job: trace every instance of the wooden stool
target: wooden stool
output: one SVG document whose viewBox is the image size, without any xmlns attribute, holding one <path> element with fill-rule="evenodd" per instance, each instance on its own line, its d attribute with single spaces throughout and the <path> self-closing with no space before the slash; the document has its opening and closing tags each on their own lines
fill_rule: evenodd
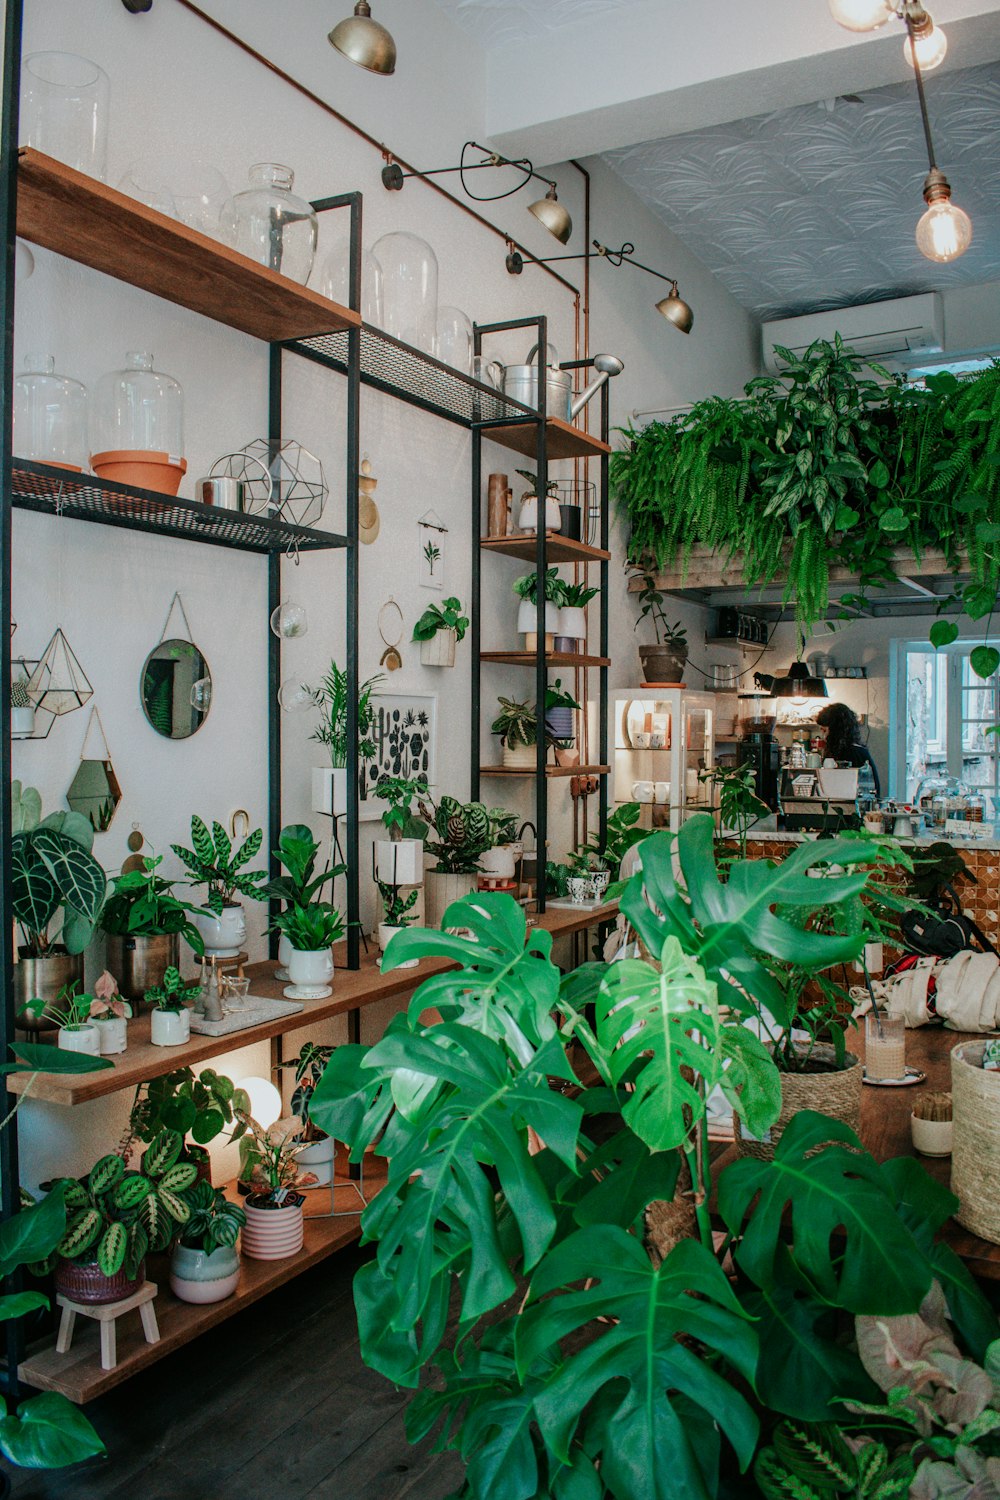
<svg viewBox="0 0 1000 1500">
<path fill-rule="evenodd" d="M 77 1314 L 96 1321 L 100 1324 L 101 1366 L 105 1371 L 116 1368 L 116 1319 L 138 1307 L 146 1343 L 151 1344 L 158 1342 L 160 1337 L 153 1302 L 158 1290 L 157 1284 L 147 1281 L 129 1297 L 111 1303 L 94 1305 L 75 1302 L 64 1295 L 57 1295 L 57 1304 L 63 1309 L 56 1344 L 57 1353 L 66 1353 L 70 1350 Z"/>
<path fill-rule="evenodd" d="M 244 978 L 244 965 L 248 960 L 248 953 L 244 951 L 234 956 L 224 957 L 213 955 L 203 955 L 199 961 L 199 980 L 203 988 L 214 988 L 217 994 L 221 997 L 219 982 L 221 975 L 234 971 L 238 978 Z"/>
</svg>

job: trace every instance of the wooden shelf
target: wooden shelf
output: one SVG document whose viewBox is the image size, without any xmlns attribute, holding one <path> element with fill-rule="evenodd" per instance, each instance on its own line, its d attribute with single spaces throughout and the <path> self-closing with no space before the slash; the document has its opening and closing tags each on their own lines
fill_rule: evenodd
<svg viewBox="0 0 1000 1500">
<path fill-rule="evenodd" d="M 17 234 L 29 241 L 262 340 L 285 341 L 361 326 L 360 315 L 253 261 L 225 245 L 32 148 L 21 148 L 18 154 Z"/>
<path fill-rule="evenodd" d="M 609 444 L 561 419 L 550 417 L 546 421 L 547 439 L 547 457 L 549 461 L 572 458 L 599 457 L 612 451 Z M 484 437 L 534 460 L 537 452 L 536 423 L 526 422 L 509 425 L 483 426 Z"/>
<path fill-rule="evenodd" d="M 550 564 L 601 562 L 610 560 L 610 552 L 580 541 L 561 537 L 558 532 L 546 531 L 546 543 L 547 559 Z M 483 549 L 533 564 L 536 560 L 536 537 L 529 535 L 499 537 L 482 537 L 480 544 Z"/>
<path fill-rule="evenodd" d="M 77 1074 L 14 1074 L 7 1083 L 11 1091 L 53 1104 L 73 1106 L 126 1089 L 134 1090 L 140 1083 L 187 1066 L 199 1068 L 215 1057 L 270 1038 L 310 1028 L 316 1023 L 397 996 L 409 996 L 422 981 L 451 967 L 449 960 L 425 958 L 416 969 L 397 969 L 382 975 L 373 952 L 362 956 L 360 969 L 353 971 L 338 967 L 331 996 L 323 1001 L 306 1002 L 301 1011 L 240 1031 L 217 1037 L 193 1034 L 187 1043 L 174 1047 L 153 1046 L 150 1040 L 150 1015 L 138 1016 L 128 1024 L 129 1050 L 113 1059 L 114 1068 L 95 1073 Z M 273 998 L 283 998 L 284 983 L 273 979 L 273 962 L 247 966 L 254 993 Z M 573 913 L 547 911 L 537 922 L 558 937 L 577 930 L 587 923 L 572 920 Z M 552 775 L 576 775 L 576 770 L 551 767 Z M 334 951 L 339 966 L 346 960 L 342 944 Z"/>
<path fill-rule="evenodd" d="M 601 667 L 610 666 L 610 658 L 578 653 L 551 652 L 545 655 L 546 667 Z M 502 651 L 498 652 L 480 652 L 480 660 L 485 663 L 495 663 L 519 666 L 534 667 L 536 663 L 536 654 L 532 651 Z"/>
<path fill-rule="evenodd" d="M 594 776 L 610 774 L 610 767 L 606 765 L 588 765 L 568 767 L 550 765 L 546 767 L 545 774 L 547 778 L 557 778 L 579 776 Z M 534 768 L 507 767 L 502 765 L 481 765 L 480 774 L 485 776 L 506 777 L 534 777 L 536 773 Z"/>
</svg>

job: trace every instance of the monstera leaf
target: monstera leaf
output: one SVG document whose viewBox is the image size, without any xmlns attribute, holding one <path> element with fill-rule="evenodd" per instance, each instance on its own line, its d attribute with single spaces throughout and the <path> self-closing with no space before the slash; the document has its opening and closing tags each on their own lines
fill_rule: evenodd
<svg viewBox="0 0 1000 1500">
<path fill-rule="evenodd" d="M 770 1162 L 746 1158 L 726 1166 L 719 1178 L 718 1207 L 725 1224 L 740 1243 L 735 1258 L 741 1270 L 762 1290 L 781 1285 L 786 1217 L 791 1233 L 795 1266 L 802 1281 L 816 1297 L 850 1312 L 888 1316 L 917 1309 L 932 1280 L 932 1269 L 914 1237 L 895 1210 L 891 1184 L 845 1123 L 805 1110 L 791 1119 Z"/>
<path fill-rule="evenodd" d="M 638 1239 L 620 1229 L 605 1225 L 581 1229 L 546 1255 L 532 1278 L 528 1305 L 516 1324 L 516 1348 L 519 1376 L 525 1381 L 563 1340 L 586 1329 L 594 1336 L 579 1349 L 562 1357 L 541 1379 L 534 1401 L 535 1415 L 545 1444 L 563 1462 L 571 1461 L 571 1445 L 586 1427 L 588 1406 L 596 1397 L 601 1419 L 601 1480 L 615 1500 L 676 1500 L 680 1496 L 711 1500 L 716 1488 L 708 1486 L 699 1439 L 702 1429 L 718 1424 L 745 1470 L 753 1455 L 759 1426 L 749 1404 L 705 1352 L 694 1353 L 686 1341 L 693 1340 L 730 1365 L 743 1381 L 752 1382 L 757 1358 L 757 1339 L 727 1280 L 711 1253 L 695 1240 L 682 1241 L 656 1269 Z"/>
</svg>

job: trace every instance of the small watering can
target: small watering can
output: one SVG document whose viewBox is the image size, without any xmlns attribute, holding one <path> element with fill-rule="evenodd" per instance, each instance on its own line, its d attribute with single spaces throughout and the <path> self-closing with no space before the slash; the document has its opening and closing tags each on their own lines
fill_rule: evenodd
<svg viewBox="0 0 1000 1500">
<path fill-rule="evenodd" d="M 614 355 L 600 354 L 594 357 L 593 366 L 597 374 L 585 390 L 573 401 L 571 373 L 553 364 L 546 365 L 546 414 L 568 422 L 573 420 L 609 378 L 623 371 L 623 362 Z M 492 383 L 506 395 L 526 406 L 538 409 L 538 366 L 532 362 L 539 350 L 537 343 L 529 353 L 526 364 L 504 366 L 495 360 L 486 366 L 486 372 Z"/>
</svg>

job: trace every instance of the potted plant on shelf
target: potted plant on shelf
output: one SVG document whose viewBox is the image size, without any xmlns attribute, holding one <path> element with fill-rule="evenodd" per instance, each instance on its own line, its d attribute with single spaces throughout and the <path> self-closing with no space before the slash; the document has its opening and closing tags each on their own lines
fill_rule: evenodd
<svg viewBox="0 0 1000 1500">
<path fill-rule="evenodd" d="M 87 817 L 71 811 L 54 813 L 42 818 L 40 793 L 16 780 L 11 783 L 11 908 L 19 932 L 18 957 L 13 976 L 15 1008 L 24 1014 L 21 1024 L 28 1030 L 41 1030 L 54 1025 L 45 1006 L 69 986 L 83 986 L 83 951 L 90 941 L 106 891 L 106 874 L 91 853 L 95 830 Z M 25 1009 L 28 1000 L 44 1002 L 29 1015 Z"/>
<path fill-rule="evenodd" d="M 278 847 L 274 852 L 274 856 L 284 868 L 287 873 L 272 880 L 263 889 L 262 894 L 265 899 L 283 901 L 287 907 L 308 905 L 327 882 L 346 872 L 346 865 L 328 866 L 318 874 L 314 872 L 320 844 L 306 825 L 285 825 L 279 835 Z M 285 933 L 281 931 L 278 953 L 279 965 L 286 973 L 278 973 L 277 978 L 286 978 L 291 948 L 291 944 Z"/>
<path fill-rule="evenodd" d="M 293 1069 L 293 1090 L 290 1103 L 292 1113 L 300 1123 L 297 1138 L 302 1147 L 297 1157 L 297 1166 L 314 1174 L 319 1185 L 329 1184 L 333 1178 L 336 1141 L 313 1122 L 309 1112 L 310 1100 L 335 1048 L 304 1041 L 298 1057 L 279 1063 L 279 1069 Z"/>
<path fill-rule="evenodd" d="M 516 862 L 522 848 L 516 841 L 518 815 L 501 808 L 489 809 L 490 833 L 490 845 L 479 858 L 481 878 L 488 883 L 508 882 L 514 879 L 516 871 Z"/>
<path fill-rule="evenodd" d="M 395 934 L 416 921 L 415 915 L 409 915 L 417 903 L 418 891 L 414 888 L 405 893 L 399 885 L 383 882 L 377 879 L 376 883 L 382 904 L 382 919 L 378 922 L 377 937 L 379 949 L 384 953 Z"/>
<path fill-rule="evenodd" d="M 282 1121 L 266 1130 L 252 1116 L 241 1111 L 239 1117 L 247 1130 L 240 1142 L 240 1180 L 251 1188 L 245 1200 L 246 1224 L 242 1232 L 242 1253 L 251 1259 L 271 1260 L 288 1258 L 301 1250 L 304 1242 L 303 1195 L 292 1190 L 298 1170 L 298 1158 L 307 1144 L 296 1137 L 297 1124 L 288 1129 Z"/>
<path fill-rule="evenodd" d="M 173 1046 L 185 1044 L 190 1039 L 190 1015 L 186 1005 L 196 1000 L 201 993 L 201 984 L 197 982 L 189 984 L 184 981 L 176 968 L 167 968 L 161 985 L 151 986 L 144 996 L 145 1001 L 152 1006 L 150 1041 L 155 1046 Z"/>
<path fill-rule="evenodd" d="M 428 926 L 436 926 L 449 906 L 460 897 L 476 889 L 481 855 L 491 846 L 492 837 L 489 813 L 482 802 L 464 804 L 445 794 L 434 806 L 430 799 L 419 804 L 419 810 L 431 826 L 426 847 L 436 860 L 436 865 L 425 876 L 426 919 Z"/>
<path fill-rule="evenodd" d="M 28 678 L 16 663 L 12 671 L 10 689 L 11 739 L 25 739 L 33 737 L 35 726 L 35 708 L 28 691 Z"/>
<path fill-rule="evenodd" d="M 329 983 L 335 971 L 332 944 L 343 937 L 345 928 L 341 913 L 328 902 L 314 902 L 305 906 L 291 905 L 274 918 L 272 928 L 283 934 L 289 940 L 288 969 L 291 988 L 313 992 L 299 998 L 323 998 L 330 993 Z"/>
<path fill-rule="evenodd" d="M 330 759 L 330 767 L 312 768 L 312 811 L 332 816 L 345 815 L 347 810 L 347 723 L 348 691 L 347 672 L 331 661 L 330 668 L 314 696 L 316 707 L 322 712 L 322 720 L 310 738 L 327 747 Z M 375 708 L 371 701 L 374 690 L 384 679 L 384 674 L 378 673 L 360 685 L 357 702 L 358 752 L 361 761 L 369 760 L 376 754 L 376 743 L 372 736 L 375 720 Z"/>
<path fill-rule="evenodd" d="M 245 1210 L 205 1180 L 197 1180 L 184 1195 L 191 1213 L 173 1249 L 170 1262 L 170 1287 L 175 1296 L 187 1303 L 203 1305 L 225 1300 L 235 1292 L 240 1278 L 240 1259 L 236 1246 L 240 1231 L 246 1223 Z"/>
<path fill-rule="evenodd" d="M 549 738 L 555 741 L 572 744 L 575 738 L 573 713 L 581 708 L 580 703 L 568 692 L 562 689 L 561 679 L 557 678 L 547 687 L 545 701 L 545 729 Z"/>
<path fill-rule="evenodd" d="M 237 1111 L 249 1112 L 249 1096 L 229 1078 L 205 1067 L 197 1074 L 188 1066 L 143 1082 L 137 1088 L 130 1113 L 129 1126 L 117 1153 L 128 1161 L 136 1140 L 149 1145 L 165 1128 L 180 1133 L 183 1143 L 182 1160 L 194 1162 L 199 1179 L 210 1181 L 211 1173 L 208 1145 L 231 1126 L 230 1141 L 237 1141 L 246 1129 L 237 1116 Z"/>
<path fill-rule="evenodd" d="M 131 1004 L 121 996 L 116 978 L 106 969 L 95 983 L 89 1019 L 98 1027 L 100 1043 L 99 1050 L 101 1056 L 115 1055 L 127 1051 L 127 1027 L 133 1013 Z"/>
<path fill-rule="evenodd" d="M 491 732 L 499 736 L 502 747 L 502 764 L 505 768 L 533 770 L 536 764 L 536 747 L 540 730 L 536 708 L 526 702 L 513 700 L 500 696 L 498 700 L 501 710 L 491 725 Z"/>
<path fill-rule="evenodd" d="M 531 572 L 514 581 L 513 590 L 520 601 L 517 619 L 517 630 L 524 638 L 524 650 L 535 651 L 537 643 L 537 573 Z M 559 623 L 559 610 L 564 585 L 555 567 L 549 567 L 546 572 L 544 595 L 546 600 L 544 616 L 545 630 L 545 652 L 552 652 Z"/>
<path fill-rule="evenodd" d="M 599 593 L 599 589 L 585 584 L 563 581 L 559 607 L 555 646 L 557 651 L 574 652 L 586 645 L 587 629 L 586 605 Z"/>
<path fill-rule="evenodd" d="M 651 831 L 638 826 L 642 811 L 640 803 L 632 802 L 621 805 L 608 814 L 604 839 L 597 830 L 593 831 L 586 842 L 570 855 L 565 866 L 557 867 L 565 870 L 567 875 L 582 875 L 592 879 L 602 873 L 608 877 L 605 893 L 611 890 L 611 882 L 617 881 L 626 854 L 649 836 Z M 559 890 L 557 894 L 564 895 L 566 890 Z"/>
<path fill-rule="evenodd" d="M 463 612 L 463 606 L 457 597 L 448 597 L 439 604 L 430 604 L 414 626 L 412 639 L 421 643 L 420 663 L 425 666 L 450 668 L 454 666 L 456 645 L 463 640 L 468 630 L 470 622 Z"/>
<path fill-rule="evenodd" d="M 382 814 L 382 822 L 389 834 L 389 840 L 376 840 L 376 877 L 379 882 L 398 886 L 420 884 L 423 878 L 424 836 L 427 830 L 427 823 L 413 814 L 413 804 L 428 794 L 428 783 L 425 777 L 412 779 L 385 775 L 380 778 L 375 787 L 376 795 L 389 804 Z"/>
<path fill-rule="evenodd" d="M 262 829 L 252 830 L 236 850 L 221 823 L 213 822 L 211 832 L 199 816 L 193 814 L 191 822 L 192 850 L 176 844 L 170 846 L 192 876 L 192 883 L 207 886 L 207 908 L 195 912 L 195 924 L 203 940 L 205 954 L 217 957 L 236 957 L 246 941 L 246 921 L 243 906 L 236 898 L 241 895 L 257 900 L 264 899 L 260 884 L 268 879 L 264 870 L 249 871 L 244 868 L 259 852 L 263 839 Z"/>
<path fill-rule="evenodd" d="M 518 518 L 519 529 L 526 534 L 533 535 L 537 533 L 538 516 L 537 475 L 530 471 L 519 469 L 515 471 L 527 482 L 529 487 L 522 494 Z M 544 523 L 546 531 L 559 532 L 561 525 L 561 517 L 558 499 L 558 482 L 550 479 L 546 485 L 545 508 L 545 519 Z"/>
<path fill-rule="evenodd" d="M 644 569 L 635 569 L 633 575 L 641 579 L 641 588 L 637 595 L 640 611 L 634 630 L 645 620 L 651 621 L 656 644 L 638 646 L 642 669 L 643 685 L 674 685 L 682 683 L 688 652 L 686 630 L 680 622 L 669 624 L 663 605 L 663 595 L 657 587 L 655 577 Z"/>
<path fill-rule="evenodd" d="M 34 997 L 25 1002 L 18 1013 L 32 1023 L 38 1022 L 44 1013 L 46 1025 L 57 1027 L 57 1046 L 62 1050 L 97 1056 L 101 1053 L 100 1032 L 90 1012 L 95 998 L 92 994 L 78 992 L 74 983 L 64 987 L 53 1002 Z"/>
<path fill-rule="evenodd" d="M 141 868 L 117 876 L 99 916 L 99 926 L 107 936 L 107 963 L 118 976 L 122 994 L 131 1002 L 139 1002 L 147 989 L 162 982 L 166 968 L 180 966 L 180 943 L 182 938 L 199 958 L 204 954 L 204 941 L 191 919 L 199 909 L 174 895 L 174 884 L 157 873 L 163 856 L 145 856 Z"/>
</svg>

